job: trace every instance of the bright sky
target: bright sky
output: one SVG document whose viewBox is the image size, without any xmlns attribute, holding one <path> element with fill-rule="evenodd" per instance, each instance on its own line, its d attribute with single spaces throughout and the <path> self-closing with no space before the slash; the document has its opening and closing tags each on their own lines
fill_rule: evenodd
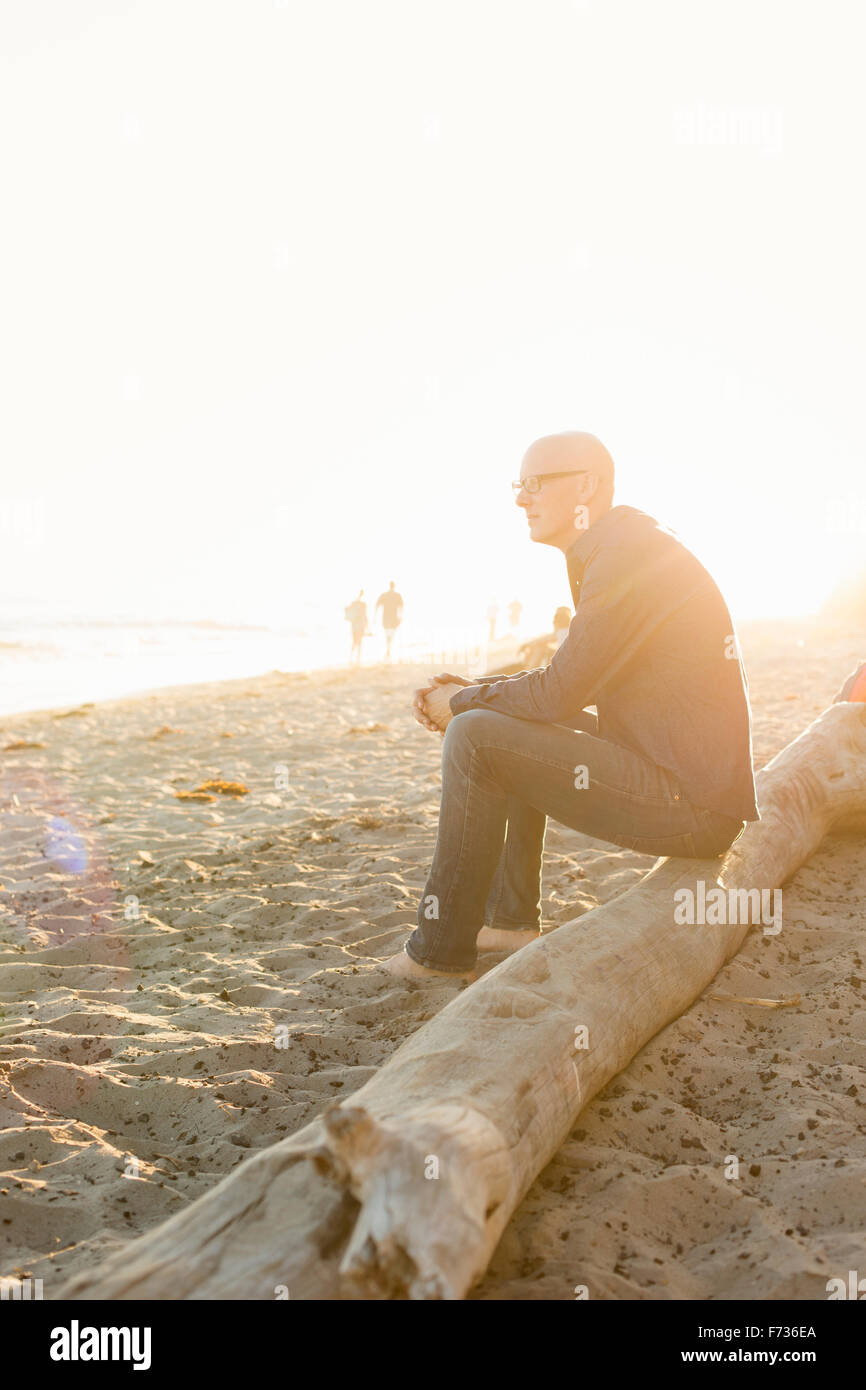
<svg viewBox="0 0 866 1390">
<path fill-rule="evenodd" d="M 0 504 L 0 601 L 93 615 L 336 621 L 361 584 L 373 600 L 393 577 L 421 622 L 466 623 L 518 595 L 543 624 L 568 594 L 561 556 L 530 544 L 508 487 L 532 438 L 566 427 L 592 430 L 618 462 L 617 500 L 645 508 L 679 533 L 711 569 L 738 618 L 812 611 L 841 576 L 866 563 L 864 362 L 863 7 L 859 0 L 655 0 L 115 0 L 5 0 L 0 14 L 2 165 L 2 424 L 6 479 Z"/>
</svg>

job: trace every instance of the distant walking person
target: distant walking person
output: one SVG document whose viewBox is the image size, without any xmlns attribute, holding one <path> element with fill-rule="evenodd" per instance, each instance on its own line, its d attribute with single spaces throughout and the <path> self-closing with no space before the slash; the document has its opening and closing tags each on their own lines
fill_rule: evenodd
<svg viewBox="0 0 866 1390">
<path fill-rule="evenodd" d="M 381 607 L 382 613 L 382 624 L 385 637 L 386 650 L 385 658 L 389 662 L 392 658 L 392 647 L 395 634 L 402 620 L 403 608 L 403 597 L 396 591 L 393 579 L 389 584 L 389 588 L 379 596 L 376 602 L 376 613 Z"/>
<path fill-rule="evenodd" d="M 508 611 L 510 628 L 511 632 L 515 632 L 519 629 L 522 612 L 522 604 L 516 599 L 510 603 Z"/>
<path fill-rule="evenodd" d="M 361 588 L 357 597 L 345 610 L 345 618 L 350 622 L 352 642 L 351 647 L 350 662 L 355 662 L 360 665 L 363 639 L 367 632 L 368 620 L 367 607 L 364 601 L 364 592 Z"/>
<path fill-rule="evenodd" d="M 495 631 L 499 610 L 498 605 L 495 600 L 492 600 L 488 608 L 487 614 L 488 624 L 488 641 L 492 643 L 495 639 Z"/>
</svg>

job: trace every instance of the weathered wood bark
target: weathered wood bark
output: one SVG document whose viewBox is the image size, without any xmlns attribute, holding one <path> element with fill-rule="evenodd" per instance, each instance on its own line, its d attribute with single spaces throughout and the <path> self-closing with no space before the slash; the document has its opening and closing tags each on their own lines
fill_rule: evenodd
<svg viewBox="0 0 866 1390">
<path fill-rule="evenodd" d="M 560 1146 L 583 1106 L 663 1027 L 685 1011 L 738 949 L 750 927 L 748 920 L 735 925 L 677 925 L 674 892 L 703 882 L 730 890 L 776 889 L 811 855 L 830 826 L 866 813 L 866 705 L 834 704 L 758 775 L 761 822 L 751 824 L 723 860 L 663 860 L 633 889 L 518 952 L 466 990 L 408 1040 L 361 1090 L 291 1138 L 250 1159 L 195 1204 L 67 1285 L 61 1298 L 272 1299 L 281 1284 L 292 1298 L 460 1298 L 482 1274 L 506 1224 L 529 1187 Z M 587 1029 L 588 1047 L 575 1047 L 578 1028 Z"/>
</svg>

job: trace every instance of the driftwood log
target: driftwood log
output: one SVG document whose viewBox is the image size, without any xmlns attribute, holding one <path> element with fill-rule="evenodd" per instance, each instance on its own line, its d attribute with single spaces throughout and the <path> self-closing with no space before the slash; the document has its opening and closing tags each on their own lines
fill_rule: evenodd
<svg viewBox="0 0 866 1390">
<path fill-rule="evenodd" d="M 830 827 L 854 820 L 861 829 L 866 815 L 866 704 L 838 703 L 829 708 L 758 775 L 761 821 L 752 823 L 722 860 L 661 860 L 636 887 L 513 955 L 461 993 L 405 1043 L 356 1094 L 292 1136 L 249 1159 L 194 1204 L 66 1285 L 60 1298 L 127 1299 L 292 1299 L 462 1298 L 483 1273 L 513 1211 L 567 1136 L 582 1108 L 656 1033 L 686 1010 L 739 949 L 750 927 L 750 913 L 735 924 L 693 925 L 676 921 L 676 892 L 701 882 L 741 901 L 744 892 L 775 890 L 812 854 Z M 761 929 L 762 914 L 751 912 L 751 924 Z"/>
</svg>

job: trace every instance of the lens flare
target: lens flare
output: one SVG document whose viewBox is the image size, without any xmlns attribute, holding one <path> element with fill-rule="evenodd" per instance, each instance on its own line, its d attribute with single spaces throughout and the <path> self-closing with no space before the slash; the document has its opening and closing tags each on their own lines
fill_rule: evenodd
<svg viewBox="0 0 866 1390">
<path fill-rule="evenodd" d="M 84 839 L 68 821 L 56 816 L 48 822 L 44 856 L 68 873 L 83 874 L 88 869 L 88 852 Z"/>
</svg>

